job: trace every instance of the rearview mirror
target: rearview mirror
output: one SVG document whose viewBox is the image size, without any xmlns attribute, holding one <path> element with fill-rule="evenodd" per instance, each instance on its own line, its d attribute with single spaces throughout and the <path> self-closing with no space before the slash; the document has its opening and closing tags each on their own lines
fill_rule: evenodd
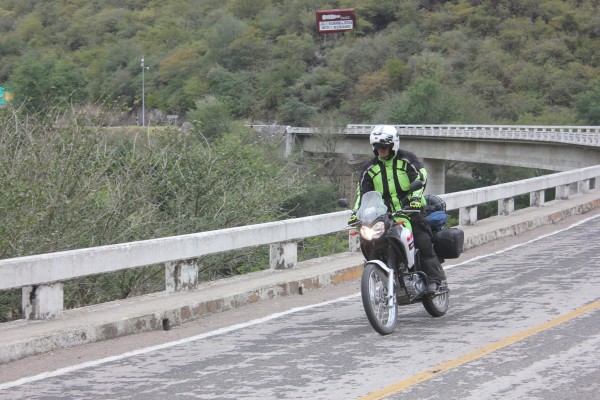
<svg viewBox="0 0 600 400">
<path fill-rule="evenodd" d="M 343 198 L 341 199 L 339 199 L 337 203 L 338 206 L 344 208 L 349 208 L 349 203 L 347 199 Z"/>
</svg>

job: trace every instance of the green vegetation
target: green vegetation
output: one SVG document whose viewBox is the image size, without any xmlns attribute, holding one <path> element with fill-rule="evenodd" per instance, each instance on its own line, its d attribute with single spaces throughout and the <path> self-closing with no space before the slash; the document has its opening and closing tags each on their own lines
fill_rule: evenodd
<svg viewBox="0 0 600 400">
<path fill-rule="evenodd" d="M 0 221 L 0 259 L 220 229 L 266 222 L 288 217 L 285 205 L 304 195 L 311 172 L 298 170 L 294 158 L 286 160 L 273 155 L 278 153 L 277 145 L 260 140 L 250 129 L 232 121 L 227 121 L 228 130 L 208 139 L 196 127 L 186 131 L 169 127 L 161 129 L 108 129 L 91 124 L 87 116 L 47 110 L 45 114 L 27 114 L 11 109 L 0 114 Z M 86 305 L 164 289 L 164 266 L 150 267 L 82 278 L 65 285 L 65 303 L 67 307 Z M 200 262 L 201 279 L 213 279 L 268 267 L 268 249 L 254 249 L 248 251 L 203 258 Z M 0 293 L 0 319 L 18 317 L 20 313 L 20 295 L 14 290 Z"/>
<path fill-rule="evenodd" d="M 73 117 L 56 123 L 60 115 L 23 115 L 5 113 L 0 122 L 0 215 L 3 222 L 0 227 L 0 258 L 7 258 L 67 249 L 80 248 L 265 222 L 283 217 L 282 204 L 303 192 L 304 185 L 292 161 L 271 156 L 277 152 L 273 145 L 260 141 L 248 128 L 232 123 L 230 131 L 210 141 L 194 128 L 185 132 L 169 127 L 146 134 L 125 134 L 117 130 L 109 134 L 102 128 L 91 127 Z"/>
<path fill-rule="evenodd" d="M 596 0 L 566 1 L 460 0 L 366 0 L 362 1 L 242 0 L 196 0 L 64 1 L 0 0 L 0 80 L 13 88 L 16 103 L 24 101 L 30 110 L 61 102 L 64 106 L 89 105 L 120 112 L 120 122 L 132 123 L 141 113 L 141 58 L 145 57 L 145 101 L 151 125 L 162 124 L 167 114 L 178 114 L 181 121 L 196 119 L 212 109 L 238 120 L 275 122 L 304 126 L 333 113 L 353 123 L 500 123 L 565 125 L 598 123 L 600 59 L 600 5 Z M 355 7 L 358 29 L 341 34 L 317 35 L 315 11 L 319 9 Z"/>
</svg>

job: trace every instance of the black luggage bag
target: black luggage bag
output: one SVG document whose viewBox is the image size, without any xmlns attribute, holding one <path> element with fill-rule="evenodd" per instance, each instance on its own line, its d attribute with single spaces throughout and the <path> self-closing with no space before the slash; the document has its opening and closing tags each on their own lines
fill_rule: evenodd
<svg viewBox="0 0 600 400">
<path fill-rule="evenodd" d="M 462 252 L 464 241 L 464 232 L 457 228 L 450 228 L 439 231 L 434 234 L 434 248 L 438 257 L 445 259 L 449 259 L 458 258 Z"/>
</svg>

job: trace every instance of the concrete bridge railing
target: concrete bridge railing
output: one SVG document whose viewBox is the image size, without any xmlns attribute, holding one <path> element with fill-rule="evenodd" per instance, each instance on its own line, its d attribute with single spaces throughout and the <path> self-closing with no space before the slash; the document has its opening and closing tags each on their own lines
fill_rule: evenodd
<svg viewBox="0 0 600 400">
<path fill-rule="evenodd" d="M 297 263 L 297 241 L 304 238 L 328 234 L 344 230 L 350 210 L 326 214 L 228 229 L 119 244 L 0 260 L 0 290 L 21 288 L 23 313 L 26 319 L 47 319 L 59 316 L 63 313 L 63 288 L 64 282 L 75 278 L 164 263 L 166 292 L 186 291 L 198 287 L 198 259 L 205 255 L 262 245 L 270 245 L 270 268 L 279 269 L 294 267 Z M 497 200 L 500 215 L 508 215 L 514 211 L 514 196 L 529 194 L 531 207 L 540 207 L 545 203 L 544 189 L 556 188 L 556 200 L 565 199 L 577 193 L 586 193 L 597 187 L 600 174 L 600 165 L 494 186 L 442 195 L 448 210 L 459 210 L 460 225 L 476 224 L 477 218 L 477 205 Z M 356 238 L 350 237 L 349 250 L 356 250 Z"/>
<path fill-rule="evenodd" d="M 445 174 L 448 161 L 483 163 L 560 171 L 567 171 L 600 164 L 600 126 L 557 126 L 475 125 L 395 125 L 401 137 L 401 148 L 412 151 L 421 159 L 428 171 L 430 177 L 427 188 L 427 194 L 439 194 L 445 191 Z M 343 154 L 348 159 L 356 162 L 373 156 L 368 140 L 369 135 L 374 125 L 348 125 L 344 127 L 328 127 L 322 128 L 286 127 L 285 156 L 297 150 L 310 153 L 330 153 Z"/>
<path fill-rule="evenodd" d="M 587 146 L 600 147 L 600 126 L 547 126 L 487 125 L 395 125 L 401 136 L 423 136 L 442 137 L 460 139 L 481 139 L 514 140 L 549 142 Z M 338 132 L 349 135 L 368 135 L 374 125 L 351 125 Z M 297 134 L 311 134 L 321 132 L 321 128 L 287 127 L 287 136 Z"/>
</svg>

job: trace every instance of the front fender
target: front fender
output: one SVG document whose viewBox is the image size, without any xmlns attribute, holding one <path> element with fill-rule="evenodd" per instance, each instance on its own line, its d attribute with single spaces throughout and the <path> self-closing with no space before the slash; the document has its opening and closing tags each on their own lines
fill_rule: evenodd
<svg viewBox="0 0 600 400">
<path fill-rule="evenodd" d="M 375 264 L 382 268 L 388 275 L 393 271 L 382 261 L 380 260 L 368 260 L 365 264 L 365 265 L 370 264 Z"/>
</svg>

